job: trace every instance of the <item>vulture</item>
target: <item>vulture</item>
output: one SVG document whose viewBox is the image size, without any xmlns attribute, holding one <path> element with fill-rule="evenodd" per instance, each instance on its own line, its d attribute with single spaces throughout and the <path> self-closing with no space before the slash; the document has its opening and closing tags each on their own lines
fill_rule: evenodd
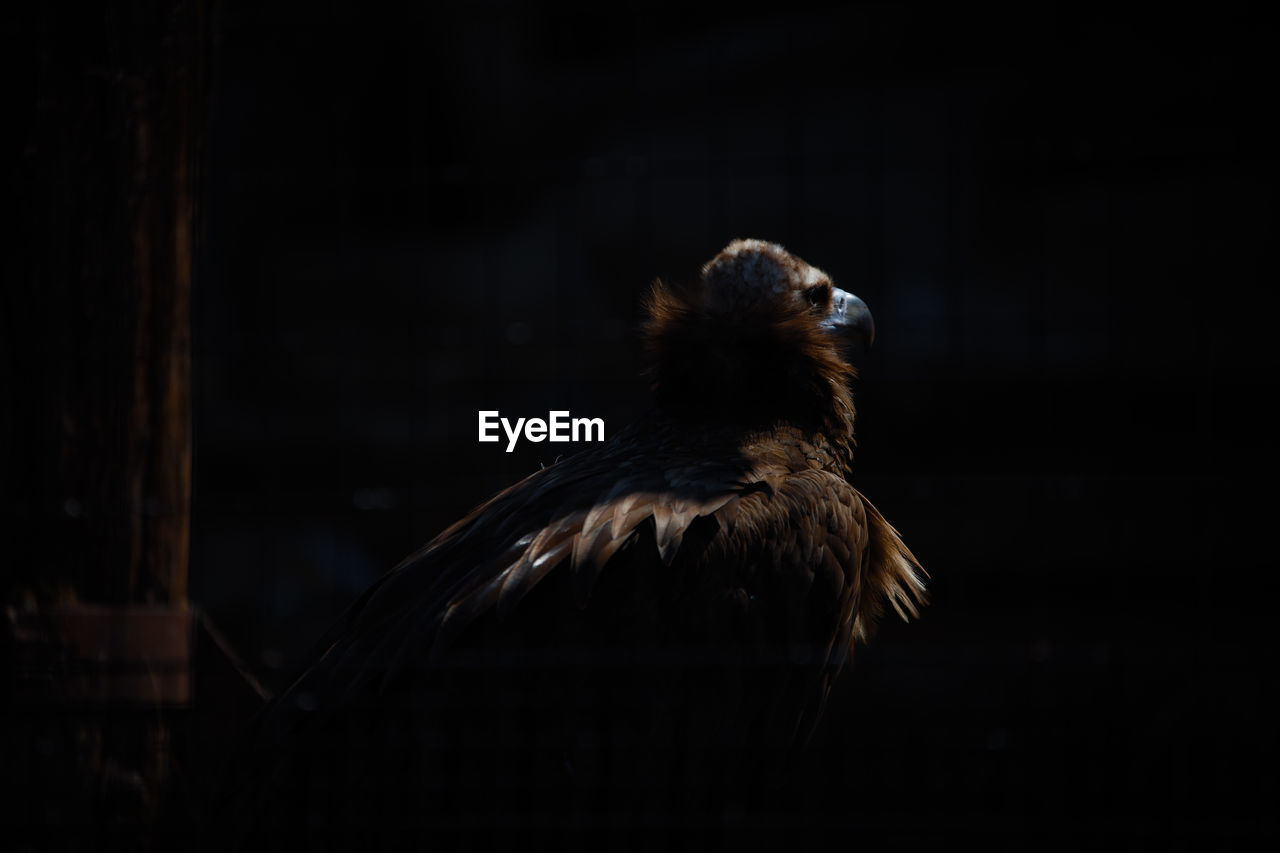
<svg viewBox="0 0 1280 853">
<path fill-rule="evenodd" d="M 774 779 L 817 722 L 833 682 L 888 608 L 907 620 L 925 603 L 924 571 L 892 526 L 851 483 L 854 415 L 849 354 L 875 337 L 871 314 L 861 299 L 834 286 L 831 277 L 771 242 L 736 239 L 704 265 L 695 281 L 679 285 L 656 282 L 648 298 L 644 333 L 655 404 L 648 414 L 607 440 L 535 473 L 484 502 L 370 587 L 321 641 L 297 679 L 264 710 L 232 784 L 230 830 L 238 847 L 274 847 L 306 836 L 314 845 L 485 849 L 502 841 L 554 843 L 586 834 L 633 840 L 641 833 L 713 832 L 725 814 L 750 812 L 763 780 Z"/>
</svg>

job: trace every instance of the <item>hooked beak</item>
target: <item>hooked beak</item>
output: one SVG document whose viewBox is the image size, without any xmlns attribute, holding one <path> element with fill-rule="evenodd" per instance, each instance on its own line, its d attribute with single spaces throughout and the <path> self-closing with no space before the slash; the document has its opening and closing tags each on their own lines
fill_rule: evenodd
<svg viewBox="0 0 1280 853">
<path fill-rule="evenodd" d="M 869 351 L 874 341 L 875 333 L 874 321 L 867 305 L 859 297 L 837 288 L 832 288 L 832 309 L 821 324 L 822 328 L 845 339 L 862 341 L 863 352 Z"/>
</svg>

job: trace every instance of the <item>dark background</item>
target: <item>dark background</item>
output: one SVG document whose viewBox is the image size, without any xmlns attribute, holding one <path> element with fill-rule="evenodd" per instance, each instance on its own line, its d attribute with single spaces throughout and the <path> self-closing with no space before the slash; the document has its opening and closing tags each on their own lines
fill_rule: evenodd
<svg viewBox="0 0 1280 853">
<path fill-rule="evenodd" d="M 477 443 L 477 409 L 530 418 L 557 408 L 604 419 L 610 435 L 648 406 L 637 334 L 641 298 L 654 277 L 687 278 L 734 236 L 777 240 L 865 299 L 877 318 L 877 345 L 861 364 L 856 485 L 884 511 L 931 573 L 932 603 L 918 624 L 887 624 L 841 684 L 798 773 L 794 796 L 758 820 L 783 832 L 801 826 L 888 846 L 948 849 L 964 838 L 1014 850 L 1098 843 L 1143 849 L 1226 849 L 1275 835 L 1274 653 L 1268 637 L 1274 508 L 1264 486 L 1276 457 L 1272 416 L 1275 315 L 1263 307 L 1277 203 L 1268 72 L 1271 33 L 1250 13 L 1080 13 L 1048 6 L 1000 13 L 795 3 L 696 9 L 693 4 L 572 5 L 499 2 L 369 9 L 365 3 L 263 4 L 231 1 L 216 6 L 193 305 L 195 458 L 190 592 L 269 686 L 280 688 L 319 634 L 365 586 L 488 495 L 572 450 L 572 445 Z"/>
</svg>

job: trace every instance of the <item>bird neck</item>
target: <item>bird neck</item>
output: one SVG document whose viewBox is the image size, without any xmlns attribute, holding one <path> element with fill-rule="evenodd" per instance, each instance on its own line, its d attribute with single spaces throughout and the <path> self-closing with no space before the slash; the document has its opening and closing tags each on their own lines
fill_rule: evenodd
<svg viewBox="0 0 1280 853">
<path fill-rule="evenodd" d="M 681 293 L 658 286 L 652 295 L 646 337 L 650 360 L 649 371 L 657 405 L 667 416 L 711 429 L 727 426 L 756 430 L 787 423 L 807 432 L 825 435 L 832 442 L 851 449 L 855 413 L 849 382 L 856 372 L 841 356 L 836 344 L 803 313 L 736 316 L 711 315 Z"/>
</svg>

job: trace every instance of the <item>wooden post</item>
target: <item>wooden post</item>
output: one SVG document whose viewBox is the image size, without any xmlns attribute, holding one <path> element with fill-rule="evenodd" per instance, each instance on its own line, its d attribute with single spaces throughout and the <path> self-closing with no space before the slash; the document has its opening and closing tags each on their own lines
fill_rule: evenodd
<svg viewBox="0 0 1280 853">
<path fill-rule="evenodd" d="M 196 232 L 197 158 L 204 115 L 209 16 L 202 0 L 173 0 L 159 4 L 36 4 L 22 31 L 26 50 L 19 61 L 31 87 L 20 92 L 20 143 L 10 194 L 19 223 L 15 249 L 5 261 L 5 294 L 0 298 L 1 378 L 12 391 L 0 419 L 0 440 L 7 439 L 0 471 L 0 490 L 18 547 L 2 588 L 10 601 L 183 604 L 186 598 L 191 484 L 190 300 Z"/>
<path fill-rule="evenodd" d="M 182 731 L 192 700 L 192 614 L 187 605 L 192 453 L 190 309 L 196 239 L 198 160 L 211 41 L 206 0 L 172 0 L 149 4 L 30 3 L 14 28 L 19 79 L 14 147 L 6 195 L 17 217 L 16 244 L 5 254 L 0 309 L 0 489 L 8 557 L 0 557 L 0 589 L 6 597 L 1 653 L 10 715 L 4 737 L 4 789 L 14 795 L 0 807 L 0 825 L 40 826 L 41 844 L 69 848 L 91 836 L 109 835 L 124 849 L 149 849 L 172 789 L 174 731 Z"/>
</svg>

